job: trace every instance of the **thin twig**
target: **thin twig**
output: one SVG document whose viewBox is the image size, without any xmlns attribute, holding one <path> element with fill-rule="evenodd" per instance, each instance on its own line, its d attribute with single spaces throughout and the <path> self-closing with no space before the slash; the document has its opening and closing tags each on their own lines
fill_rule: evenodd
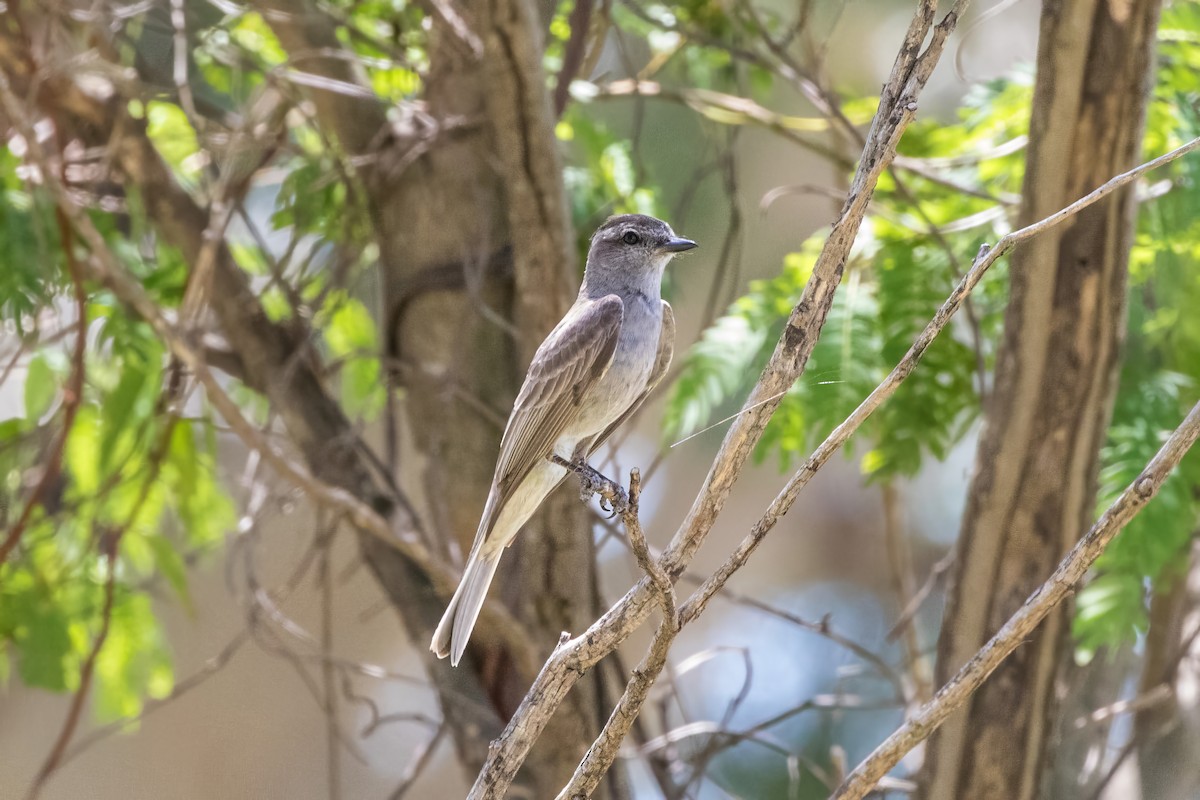
<svg viewBox="0 0 1200 800">
<path fill-rule="evenodd" d="M 112 540 L 107 556 L 108 574 L 104 589 L 104 601 L 101 613 L 101 627 L 80 670 L 79 685 L 72 698 L 65 721 L 54 744 L 35 777 L 25 800 L 36 800 L 49 777 L 58 767 L 77 727 L 91 683 L 96 661 L 109 633 L 115 596 L 117 542 Z"/>
<path fill-rule="evenodd" d="M 124 534 L 131 528 L 141 512 L 152 488 L 156 484 L 170 443 L 176 420 L 170 415 L 149 458 L 149 469 L 129 512 L 121 525 L 114 529 L 102 530 L 99 535 L 99 545 L 107 563 L 108 572 L 105 584 L 100 629 L 80 669 L 79 684 L 74 693 L 63 725 L 51 749 L 35 777 L 26 796 L 26 800 L 36 800 L 48 779 L 59 768 L 80 720 L 84 703 L 89 693 L 97 660 L 109 634 L 115 600 L 118 548 Z"/>
<path fill-rule="evenodd" d="M 932 566 L 929 573 L 921 587 L 910 597 L 907 604 L 898 616 L 896 621 L 886 636 L 887 640 L 893 641 L 910 622 L 932 592 L 937 583 L 954 564 L 957 558 L 957 547 L 952 547 L 944 556 Z"/>
<path fill-rule="evenodd" d="M 884 519 L 883 530 L 893 591 L 900 609 L 906 608 L 915 594 L 911 546 L 903 522 L 900 496 L 893 481 L 889 480 L 881 485 Z M 919 636 L 915 625 L 907 623 L 901 627 L 909 675 L 913 689 L 912 699 L 919 703 L 925 702 L 933 695 L 927 660 L 921 650 Z"/>
<path fill-rule="evenodd" d="M 652 582 L 666 619 L 677 629 L 677 604 L 671 580 L 656 561 L 652 558 L 638 514 L 641 489 L 641 478 L 639 469 L 631 470 L 628 491 L 590 466 L 585 463 L 574 463 L 552 453 L 548 460 L 575 473 L 581 483 L 581 497 L 587 498 L 594 494 L 600 497 L 601 508 L 620 517 L 627 532 L 632 549 L 639 565 Z"/>
<path fill-rule="evenodd" d="M 333 534 L 337 528 L 335 520 L 321 536 L 317 544 L 319 550 L 317 578 L 321 593 L 321 618 L 322 690 L 326 720 L 326 749 L 328 794 L 329 800 L 338 800 L 341 796 L 341 757 L 339 744 L 340 732 L 338 721 L 339 709 L 335 687 L 336 669 L 333 659 L 333 583 L 330 571 L 330 565 Z"/>
<path fill-rule="evenodd" d="M 444 721 L 429 739 L 412 754 L 410 763 L 397 787 L 389 797 L 389 800 L 401 800 L 419 777 L 429 763 L 439 744 L 444 737 L 448 728 Z"/>
<path fill-rule="evenodd" d="M 641 479 L 639 470 L 635 469 L 631 470 L 629 489 L 629 510 L 622 516 L 636 560 L 644 572 L 651 578 L 666 620 L 673 629 L 677 630 L 679 626 L 676 599 L 672 583 L 660 566 L 651 556 L 645 535 L 638 517 L 638 503 L 641 491 Z"/>
<path fill-rule="evenodd" d="M 60 768 L 101 741 L 140 723 L 150 715 L 168 705 L 221 671 L 246 642 L 249 638 L 248 631 L 242 630 L 237 633 L 221 650 L 205 661 L 194 674 L 176 682 L 170 694 L 160 699 L 151 699 L 146 702 L 141 712 L 135 716 L 115 721 L 97 729 L 81 738 L 67 749 L 59 763 Z"/>
</svg>

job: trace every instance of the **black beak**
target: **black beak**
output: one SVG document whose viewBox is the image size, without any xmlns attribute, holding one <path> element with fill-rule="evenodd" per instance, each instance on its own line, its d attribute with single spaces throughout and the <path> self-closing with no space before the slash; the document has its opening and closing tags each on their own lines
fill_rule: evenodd
<svg viewBox="0 0 1200 800">
<path fill-rule="evenodd" d="M 661 248 L 662 250 L 673 253 L 678 253 L 688 251 L 698 246 L 696 242 L 685 238 L 674 237 L 669 239 Z"/>
</svg>

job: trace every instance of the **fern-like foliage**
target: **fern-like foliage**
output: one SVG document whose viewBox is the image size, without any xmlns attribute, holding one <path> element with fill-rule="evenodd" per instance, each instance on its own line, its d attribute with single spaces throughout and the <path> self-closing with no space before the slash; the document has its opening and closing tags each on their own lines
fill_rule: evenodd
<svg viewBox="0 0 1200 800">
<path fill-rule="evenodd" d="M 755 455 L 761 460 L 773 452 L 784 470 L 804 456 L 858 405 L 897 362 L 969 265 L 962 260 L 986 239 L 1001 235 L 1008 225 L 1003 215 L 990 220 L 986 226 L 938 236 L 930 228 L 973 216 L 991 206 L 985 199 L 946 190 L 945 186 L 907 174 L 901 183 L 885 174 L 823 331 L 800 381 L 787 392 L 765 432 Z M 999 329 L 1004 292 L 993 290 L 976 299 L 974 328 L 961 324 L 944 333 L 925 354 L 921 365 L 884 407 L 865 424 L 858 437 L 870 445 L 862 462 L 863 473 L 873 479 L 917 473 L 926 455 L 942 458 L 962 435 L 978 409 L 979 365 L 989 365 L 992 356 L 987 334 Z M 666 409 L 666 435 L 674 440 L 702 428 L 744 396 L 762 367 L 788 314 L 801 296 L 825 237 L 820 231 L 785 259 L 778 277 L 755 282 L 688 354 Z M 1011 81 L 993 83 L 971 96 L 957 125 L 917 124 L 905 140 L 906 153 L 921 158 L 992 147 L 1024 134 L 1031 84 L 1021 76 Z M 1022 177 L 1018 152 L 967 165 L 954 176 L 969 185 L 987 175 L 996 191 L 1014 191 Z"/>
</svg>

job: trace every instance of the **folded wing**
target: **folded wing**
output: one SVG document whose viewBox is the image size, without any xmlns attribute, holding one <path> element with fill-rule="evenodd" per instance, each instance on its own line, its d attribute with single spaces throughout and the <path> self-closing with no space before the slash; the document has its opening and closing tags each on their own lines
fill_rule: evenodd
<svg viewBox="0 0 1200 800">
<path fill-rule="evenodd" d="M 530 470 L 547 455 L 575 415 L 588 392 L 606 373 L 611 363 L 623 317 L 623 303 L 617 295 L 609 295 L 575 307 L 551 333 L 537 351 L 516 401 L 502 440 L 493 487 L 474 546 L 479 547 L 490 532 L 496 516 Z"/>
</svg>

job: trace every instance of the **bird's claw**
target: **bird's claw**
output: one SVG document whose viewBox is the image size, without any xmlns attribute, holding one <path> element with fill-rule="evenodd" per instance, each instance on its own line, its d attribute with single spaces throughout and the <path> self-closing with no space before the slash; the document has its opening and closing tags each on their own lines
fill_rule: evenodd
<svg viewBox="0 0 1200 800">
<path fill-rule="evenodd" d="M 629 497 L 625 490 L 617 483 L 601 474 L 585 462 L 568 462 L 556 459 L 560 463 L 575 472 L 579 482 L 581 502 L 589 502 L 593 494 L 598 496 L 600 509 L 609 514 L 608 518 L 611 519 L 625 512 L 629 507 Z"/>
</svg>

